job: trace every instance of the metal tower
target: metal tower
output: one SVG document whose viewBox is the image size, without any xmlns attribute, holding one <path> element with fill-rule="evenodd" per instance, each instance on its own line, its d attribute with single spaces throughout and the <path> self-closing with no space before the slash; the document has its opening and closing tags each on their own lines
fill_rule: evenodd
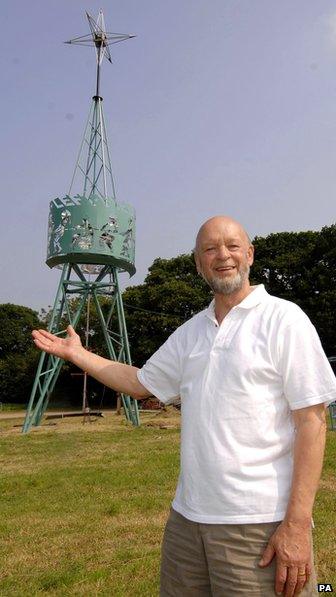
<svg viewBox="0 0 336 597">
<path fill-rule="evenodd" d="M 86 12 L 91 33 L 64 43 L 95 46 L 97 65 L 96 89 L 68 194 L 64 197 L 54 199 L 50 204 L 48 235 L 47 266 L 62 268 L 61 275 L 48 330 L 57 335 L 66 335 L 66 328 L 69 323 L 75 328 L 84 309 L 92 301 L 96 307 L 110 359 L 131 364 L 131 360 L 122 300 L 118 277 L 119 272 L 127 272 L 132 276 L 135 272 L 134 260 L 135 252 L 135 212 L 129 204 L 117 203 L 111 165 L 100 91 L 100 74 L 102 62 L 105 56 L 112 63 L 109 44 L 117 43 L 135 37 L 130 35 L 106 32 L 103 14 L 101 10 L 96 21 Z M 38 426 L 47 407 L 63 363 L 61 359 L 42 352 L 27 409 L 23 430 L 25 434 L 33 426 Z M 126 418 L 135 425 L 140 425 L 137 401 L 126 395 L 121 395 Z M 104 314 L 99 297 L 109 297 L 109 311 Z M 82 185 L 81 194 L 71 195 L 74 184 L 80 178 Z M 112 328 L 112 314 L 116 315 L 117 324 L 116 329 Z"/>
</svg>

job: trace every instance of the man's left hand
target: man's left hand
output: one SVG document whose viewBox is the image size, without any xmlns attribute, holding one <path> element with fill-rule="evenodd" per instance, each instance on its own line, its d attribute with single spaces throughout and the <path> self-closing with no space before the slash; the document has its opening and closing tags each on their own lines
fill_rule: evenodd
<svg viewBox="0 0 336 597">
<path fill-rule="evenodd" d="M 259 566 L 264 567 L 270 564 L 275 555 L 276 559 L 275 592 L 279 595 L 284 595 L 284 597 L 292 597 L 298 595 L 308 580 L 312 571 L 311 552 L 311 531 L 307 524 L 301 525 L 296 523 L 283 521 L 277 528 L 275 532 L 271 537 L 259 563 Z"/>
</svg>

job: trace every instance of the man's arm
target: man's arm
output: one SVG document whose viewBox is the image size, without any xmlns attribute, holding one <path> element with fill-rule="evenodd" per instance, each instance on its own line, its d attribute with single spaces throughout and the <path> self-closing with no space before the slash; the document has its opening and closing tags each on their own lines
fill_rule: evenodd
<svg viewBox="0 0 336 597">
<path fill-rule="evenodd" d="M 45 330 L 34 330 L 32 333 L 35 345 L 42 350 L 73 363 L 93 377 L 105 385 L 117 391 L 131 396 L 136 399 L 142 399 L 152 395 L 139 381 L 137 377 L 138 368 L 133 366 L 109 360 L 94 354 L 86 350 L 82 345 L 79 337 L 71 326 L 67 327 L 68 336 L 63 339 L 50 333 Z"/>
<path fill-rule="evenodd" d="M 276 569 L 275 590 L 277 594 L 283 594 L 287 597 L 291 597 L 298 594 L 305 584 L 311 572 L 311 520 L 314 501 L 322 469 L 325 444 L 326 429 L 325 404 L 320 404 L 314 406 L 292 411 L 294 422 L 296 428 L 294 444 L 294 463 L 291 490 L 285 517 L 271 538 L 260 562 L 260 566 L 267 566 L 276 554 Z"/>
</svg>

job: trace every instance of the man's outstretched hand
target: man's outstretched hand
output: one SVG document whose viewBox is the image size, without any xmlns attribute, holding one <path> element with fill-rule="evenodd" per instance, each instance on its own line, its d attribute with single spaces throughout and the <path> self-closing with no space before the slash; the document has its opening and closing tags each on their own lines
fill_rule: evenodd
<svg viewBox="0 0 336 597">
<path fill-rule="evenodd" d="M 71 325 L 67 326 L 67 338 L 61 338 L 56 336 L 45 330 L 34 330 L 32 334 L 35 345 L 40 349 L 52 355 L 71 362 L 106 386 L 137 399 L 148 398 L 151 394 L 140 382 L 137 377 L 138 368 L 124 363 L 107 359 L 93 353 L 87 350 L 82 346 L 80 338 Z"/>
<path fill-rule="evenodd" d="M 62 338 L 58 337 L 43 329 L 33 331 L 32 334 L 35 345 L 40 349 L 48 353 L 66 360 L 72 361 L 78 352 L 83 349 L 79 335 L 78 335 L 70 324 L 67 328 L 67 338 Z"/>
</svg>

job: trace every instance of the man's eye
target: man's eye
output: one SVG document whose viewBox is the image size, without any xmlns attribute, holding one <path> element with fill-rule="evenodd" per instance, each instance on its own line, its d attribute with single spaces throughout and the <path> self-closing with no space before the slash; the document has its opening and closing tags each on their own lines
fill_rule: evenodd
<svg viewBox="0 0 336 597">
<path fill-rule="evenodd" d="M 212 251 L 215 250 L 215 247 L 208 247 L 206 250 L 206 252 Z"/>
<path fill-rule="evenodd" d="M 240 247 L 237 245 L 230 245 L 229 248 L 232 249 L 236 249 Z"/>
</svg>

